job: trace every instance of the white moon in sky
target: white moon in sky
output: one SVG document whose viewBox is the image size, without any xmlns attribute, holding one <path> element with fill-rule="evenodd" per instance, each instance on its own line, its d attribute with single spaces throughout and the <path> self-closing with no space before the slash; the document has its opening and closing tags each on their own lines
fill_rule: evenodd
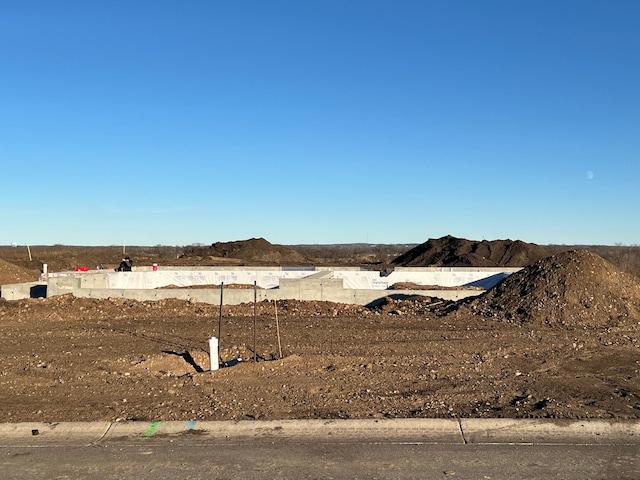
<svg viewBox="0 0 640 480">
<path fill-rule="evenodd" d="M 594 173 L 590 170 L 586 172 L 586 176 L 588 180 L 592 180 L 594 177 Z"/>
</svg>

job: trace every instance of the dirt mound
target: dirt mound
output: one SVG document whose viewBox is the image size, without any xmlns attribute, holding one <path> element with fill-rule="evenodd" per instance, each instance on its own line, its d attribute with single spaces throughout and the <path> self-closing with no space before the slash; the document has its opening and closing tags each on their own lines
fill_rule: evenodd
<svg viewBox="0 0 640 480">
<path fill-rule="evenodd" d="M 450 236 L 446 236 L 438 239 L 430 239 L 426 242 L 413 248 L 391 262 L 395 265 L 410 267 L 427 266 L 476 266 L 480 267 L 497 266 L 508 266 L 512 267 L 525 266 L 551 255 L 545 248 L 536 244 L 528 243 L 517 240 L 472 241 Z"/>
<path fill-rule="evenodd" d="M 10 263 L 0 259 L 0 286 L 4 285 L 37 281 L 39 276 L 39 272 L 27 269 Z"/>
<path fill-rule="evenodd" d="M 574 250 L 549 257 L 537 262 L 510 276 L 491 290 L 480 296 L 465 302 L 464 307 L 482 315 L 522 324 L 533 323 L 555 325 L 593 327 L 615 326 L 629 322 L 636 323 L 640 318 L 640 280 L 618 269 L 597 255 L 587 250 Z"/>
<path fill-rule="evenodd" d="M 43 299 L 26 299 L 11 301 L 0 299 L 0 318 L 6 315 L 15 318 L 25 319 L 32 317 L 54 320 L 63 318 L 74 321 L 95 320 L 109 320 L 131 318 L 142 320 L 152 319 L 162 313 L 168 313 L 177 318 L 217 319 L 220 312 L 219 305 L 201 303 L 193 300 L 165 299 L 141 302 L 117 297 L 104 299 L 74 297 L 71 293 Z M 276 308 L 280 314 L 330 317 L 343 316 L 366 316 L 370 311 L 364 306 L 323 301 L 302 301 L 289 299 L 277 301 L 277 306 L 273 301 L 263 300 L 256 304 L 250 303 L 223 306 L 223 314 L 224 318 L 239 317 L 253 317 L 255 312 L 258 316 L 274 315 Z"/>
<path fill-rule="evenodd" d="M 279 265 L 287 264 L 292 265 L 308 264 L 310 262 L 303 255 L 290 248 L 284 246 L 272 244 L 263 238 L 253 238 L 248 240 L 229 242 L 217 242 L 207 247 L 188 247 L 182 255 L 180 255 L 180 259 L 198 260 L 202 264 L 214 260 L 218 263 L 226 259 L 237 264 L 253 263 Z"/>
<path fill-rule="evenodd" d="M 385 297 L 379 304 L 374 307 L 374 310 L 394 315 L 428 316 L 433 314 L 435 306 L 450 305 L 454 302 L 452 302 L 426 296 L 413 295 L 402 298 L 394 298 L 391 296 Z"/>
</svg>

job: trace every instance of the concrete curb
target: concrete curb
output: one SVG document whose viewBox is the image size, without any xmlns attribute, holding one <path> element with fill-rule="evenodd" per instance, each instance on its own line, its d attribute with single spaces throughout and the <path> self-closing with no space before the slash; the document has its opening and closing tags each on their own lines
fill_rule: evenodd
<svg viewBox="0 0 640 480">
<path fill-rule="evenodd" d="M 461 419 L 460 424 L 466 443 L 475 444 L 533 443 L 544 444 L 640 444 L 640 420 L 559 420 L 537 419 Z"/>
<path fill-rule="evenodd" d="M 343 443 L 363 441 L 379 443 L 464 444 L 640 444 L 640 420 L 611 421 L 601 420 L 578 421 L 562 420 L 464 419 L 384 419 L 380 420 L 291 420 L 269 421 L 200 421 L 80 422 L 44 423 L 32 422 L 0 425 L 0 447 L 38 447 L 106 445 L 139 445 L 143 443 L 160 443 L 177 439 L 185 439 L 200 443 L 209 443 L 252 440 L 267 441 L 288 440 Z"/>
<path fill-rule="evenodd" d="M 255 440 L 259 439 L 278 440 L 312 438 L 316 441 L 356 441 L 366 438 L 378 438 L 382 441 L 411 441 L 423 443 L 463 443 L 458 421 L 454 419 L 387 419 L 383 420 L 287 420 L 265 421 L 213 421 L 169 422 L 139 422 L 115 423 L 100 443 L 128 442 L 129 440 L 143 438 L 148 441 L 170 437 L 189 435 L 195 435 L 202 441 L 213 440 L 246 439 Z"/>
<path fill-rule="evenodd" d="M 86 446 L 94 444 L 103 437 L 111 426 L 111 422 L 62 422 L 58 423 L 26 422 L 24 423 L 0 424 L 0 447 L 29 446 Z"/>
</svg>

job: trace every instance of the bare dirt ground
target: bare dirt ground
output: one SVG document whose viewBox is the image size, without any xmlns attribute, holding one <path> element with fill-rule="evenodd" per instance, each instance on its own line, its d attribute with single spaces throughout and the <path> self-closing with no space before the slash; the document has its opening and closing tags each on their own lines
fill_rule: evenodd
<svg viewBox="0 0 640 480">
<path fill-rule="evenodd" d="M 444 417 L 640 418 L 640 281 L 586 250 L 561 253 L 534 263 L 477 298 L 456 303 L 421 297 L 398 301 L 389 299 L 378 309 L 328 303 L 287 301 L 223 307 L 220 322 L 220 306 L 181 301 L 138 302 L 120 299 L 98 300 L 66 296 L 8 302 L 0 299 L 0 422 L 35 421 L 125 420 Z M 221 360 L 228 366 L 209 373 L 208 338 L 217 335 L 221 328 Z"/>
</svg>

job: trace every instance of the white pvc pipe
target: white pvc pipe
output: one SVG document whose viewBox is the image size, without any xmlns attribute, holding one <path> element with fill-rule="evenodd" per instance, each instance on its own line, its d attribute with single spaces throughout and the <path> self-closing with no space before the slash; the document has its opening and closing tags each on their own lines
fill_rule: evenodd
<svg viewBox="0 0 640 480">
<path fill-rule="evenodd" d="M 218 338 L 214 337 L 209 338 L 210 360 L 210 371 L 218 370 L 219 366 L 219 343 Z"/>
</svg>

